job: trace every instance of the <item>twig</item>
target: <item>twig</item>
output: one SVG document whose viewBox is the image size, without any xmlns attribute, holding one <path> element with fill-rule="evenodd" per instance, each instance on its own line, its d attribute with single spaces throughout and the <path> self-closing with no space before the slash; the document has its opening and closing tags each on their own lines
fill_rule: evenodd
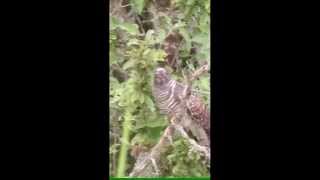
<svg viewBox="0 0 320 180">
<path fill-rule="evenodd" d="M 154 158 L 152 156 L 150 159 L 154 168 L 156 175 L 159 176 L 160 175 L 160 171 L 158 167 Z"/>
<path fill-rule="evenodd" d="M 112 16 L 119 10 L 121 9 L 119 8 L 123 5 L 121 5 L 123 0 L 120 0 L 120 2 L 118 2 L 120 7 L 116 7 L 114 9 L 110 14 Z"/>
<path fill-rule="evenodd" d="M 122 8 L 129 7 L 127 6 L 131 6 L 133 5 L 129 3 L 129 4 L 119 6 Z"/>
<path fill-rule="evenodd" d="M 157 176 L 157 177 L 161 175 L 161 173 L 158 167 L 157 163 L 160 159 L 160 157 L 162 153 L 167 151 L 167 148 L 170 144 L 169 138 L 173 133 L 174 131 L 179 132 L 179 133 L 183 138 L 187 139 L 191 146 L 191 150 L 194 150 L 204 155 L 207 161 L 210 161 L 210 151 L 208 147 L 199 145 L 197 142 L 189 137 L 180 124 L 176 124 L 174 123 L 172 124 L 171 124 L 166 128 L 164 133 L 157 144 L 153 147 L 149 153 L 141 153 L 137 159 L 137 160 L 133 169 L 129 176 L 130 177 L 135 177 L 139 176 L 142 177 L 153 176 Z"/>
<path fill-rule="evenodd" d="M 207 159 L 210 160 L 210 151 L 208 147 L 203 146 L 199 145 L 196 141 L 190 138 L 184 130 L 182 126 L 178 124 L 175 124 L 174 126 L 175 128 L 182 136 L 183 137 L 188 140 L 192 147 L 192 149 L 193 149 L 199 152 L 203 152 Z"/>
<path fill-rule="evenodd" d="M 200 67 L 200 68 L 193 72 L 193 73 L 190 78 L 190 81 L 192 81 L 196 79 L 205 72 L 209 70 L 209 66 L 210 65 L 206 64 Z"/>
<path fill-rule="evenodd" d="M 145 154 L 140 154 L 131 173 L 130 173 L 129 177 L 135 177 L 139 176 L 143 177 L 152 176 L 160 176 L 160 171 L 158 167 L 156 162 L 160 160 L 160 158 L 161 152 L 165 152 L 170 143 L 169 138 L 172 134 L 172 125 L 170 125 L 165 129 L 164 133 L 157 144 L 153 147 L 149 153 Z M 154 172 L 151 171 L 156 171 Z"/>
<path fill-rule="evenodd" d="M 211 92 L 199 90 L 193 89 L 192 92 L 203 94 L 209 95 L 210 93 Z"/>
<path fill-rule="evenodd" d="M 141 28 L 143 35 L 145 35 L 145 31 L 143 27 L 143 24 L 140 19 L 139 16 L 135 16 L 136 19 L 138 23 Z"/>
</svg>

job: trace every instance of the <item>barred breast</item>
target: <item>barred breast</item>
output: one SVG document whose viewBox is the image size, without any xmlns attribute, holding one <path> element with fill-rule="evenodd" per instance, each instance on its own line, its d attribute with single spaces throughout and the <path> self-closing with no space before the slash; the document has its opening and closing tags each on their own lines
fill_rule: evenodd
<svg viewBox="0 0 320 180">
<path fill-rule="evenodd" d="M 155 87 L 153 92 L 157 105 L 160 110 L 160 113 L 168 115 L 169 114 L 176 113 L 178 110 L 179 112 L 179 106 L 181 102 L 181 101 L 179 98 L 179 93 L 180 95 L 183 89 L 183 86 L 176 81 L 172 79 L 169 82 L 160 87 Z"/>
<path fill-rule="evenodd" d="M 170 77 L 170 76 L 164 68 L 157 68 L 155 72 L 154 84 L 153 89 L 153 95 L 155 99 L 157 107 L 159 108 L 161 114 L 169 115 L 169 117 L 173 115 L 179 119 L 179 117 L 184 115 L 185 110 L 187 110 L 187 114 L 191 117 L 191 119 L 199 124 L 205 131 L 210 138 L 210 121 L 209 112 L 205 104 L 200 97 L 195 94 L 191 93 L 186 100 L 186 108 L 181 102 L 181 97 L 184 93 L 185 88 L 186 90 L 186 85 L 181 84 Z"/>
</svg>

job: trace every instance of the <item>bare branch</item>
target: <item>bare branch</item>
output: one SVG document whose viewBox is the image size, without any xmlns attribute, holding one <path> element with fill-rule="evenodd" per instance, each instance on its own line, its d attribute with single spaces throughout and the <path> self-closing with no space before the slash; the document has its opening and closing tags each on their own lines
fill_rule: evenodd
<svg viewBox="0 0 320 180">
<path fill-rule="evenodd" d="M 162 136 L 157 144 L 153 147 L 149 153 L 141 153 L 137 159 L 133 169 L 130 174 L 129 177 L 139 177 L 137 176 L 144 177 L 157 177 L 161 175 L 161 173 L 158 167 L 157 162 L 159 162 L 162 152 L 166 152 L 170 144 L 170 136 L 171 136 L 173 132 L 173 128 L 170 124 L 165 130 L 164 134 Z"/>
<path fill-rule="evenodd" d="M 174 126 L 176 131 L 177 130 L 182 136 L 183 137 L 188 140 L 190 144 L 192 147 L 192 149 L 197 151 L 201 153 L 204 153 L 205 157 L 210 161 L 210 151 L 208 147 L 199 145 L 195 140 L 190 138 L 184 130 L 182 126 L 177 124 L 176 124 Z"/>
</svg>

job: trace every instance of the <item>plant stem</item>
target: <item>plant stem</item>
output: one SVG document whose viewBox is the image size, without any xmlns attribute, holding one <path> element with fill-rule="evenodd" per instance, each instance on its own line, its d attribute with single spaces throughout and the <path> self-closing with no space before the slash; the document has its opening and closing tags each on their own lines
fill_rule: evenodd
<svg viewBox="0 0 320 180">
<path fill-rule="evenodd" d="M 125 118 L 123 123 L 122 140 L 121 146 L 118 163 L 117 174 L 116 176 L 119 177 L 124 177 L 126 168 L 128 149 L 129 136 L 130 132 L 129 127 L 130 119 L 126 118 Z"/>
</svg>

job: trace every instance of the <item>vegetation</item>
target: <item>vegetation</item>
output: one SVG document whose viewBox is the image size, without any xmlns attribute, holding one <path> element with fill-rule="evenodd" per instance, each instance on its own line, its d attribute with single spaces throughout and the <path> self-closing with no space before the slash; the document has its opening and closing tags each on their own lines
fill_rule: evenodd
<svg viewBox="0 0 320 180">
<path fill-rule="evenodd" d="M 165 115 L 160 115 L 152 96 L 153 73 L 157 66 L 167 64 L 166 67 L 171 69 L 174 79 L 182 80 L 182 70 L 193 71 L 202 64 L 210 62 L 210 0 L 204 0 L 122 0 L 110 0 L 110 27 L 109 31 L 110 57 L 110 87 L 109 91 L 110 100 L 109 104 L 110 110 L 110 127 L 109 134 L 110 140 L 109 149 L 110 163 L 109 161 L 110 176 L 122 177 L 128 175 L 132 169 L 139 153 L 147 151 L 157 143 L 169 123 Z M 198 153 L 190 152 L 188 142 L 181 138 L 176 139 L 163 159 L 161 168 L 164 176 L 172 177 L 185 176 L 209 176 L 208 168 L 202 163 Z M 210 96 L 210 90 L 209 85 L 210 75 L 207 73 L 194 82 L 193 86 L 208 104 Z M 179 44 L 177 50 L 176 66 L 168 66 L 168 50 L 164 49 L 172 43 Z M 168 37 L 175 33 L 182 37 L 180 42 L 176 38 L 169 42 Z"/>
</svg>

